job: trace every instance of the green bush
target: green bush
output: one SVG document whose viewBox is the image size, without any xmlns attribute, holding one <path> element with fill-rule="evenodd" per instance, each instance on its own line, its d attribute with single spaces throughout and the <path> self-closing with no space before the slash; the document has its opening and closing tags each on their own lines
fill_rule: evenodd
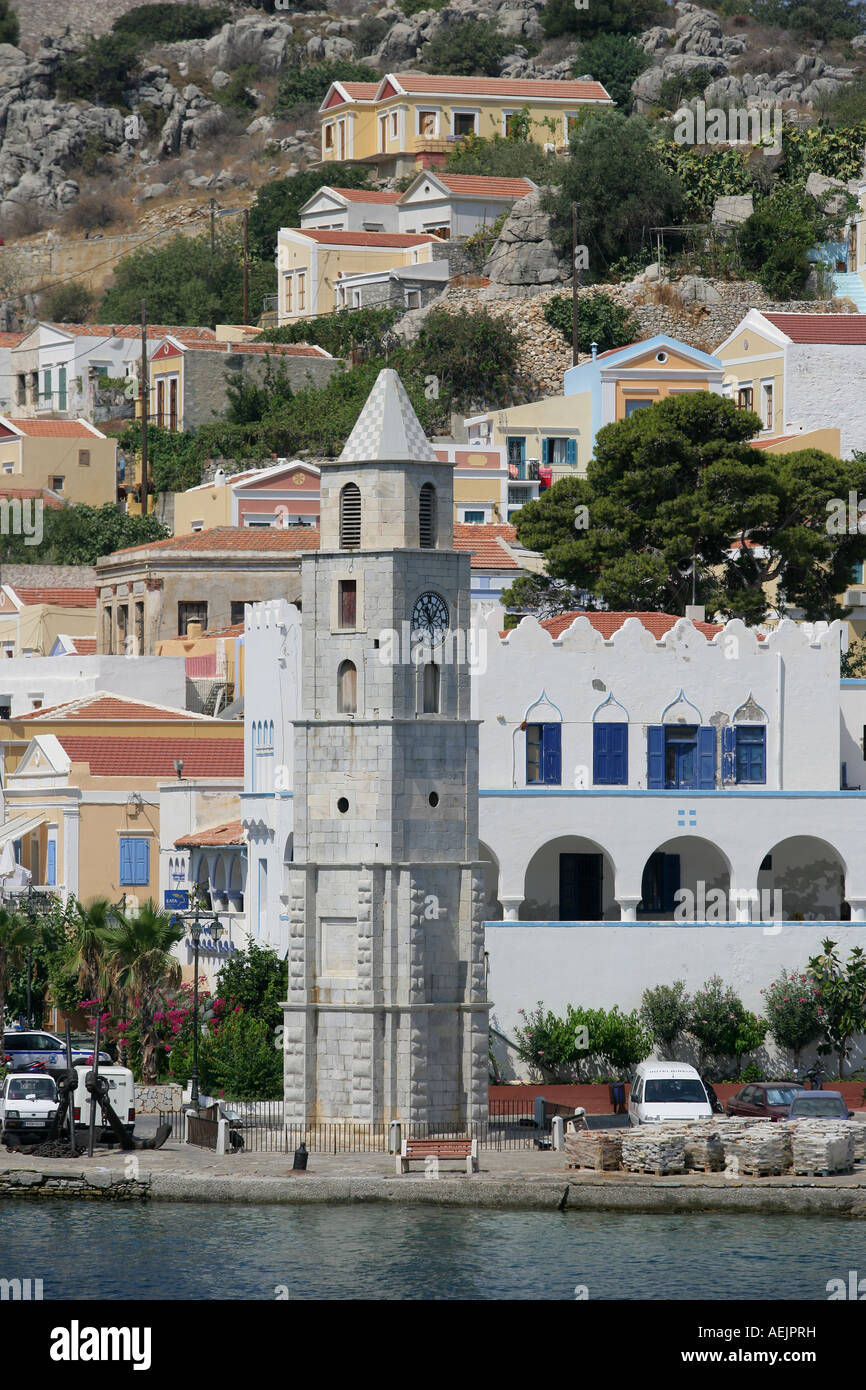
<svg viewBox="0 0 866 1390">
<path fill-rule="evenodd" d="M 511 50 L 512 43 L 492 21 L 466 18 L 442 27 L 425 47 L 422 57 L 426 68 L 431 73 L 463 76 L 497 76 L 501 58 Z"/>
<path fill-rule="evenodd" d="M 825 41 L 852 37 L 866 30 L 866 6 L 853 0 L 801 0 L 749 0 L 748 9 L 762 23 L 789 29 L 798 34 Z"/>
<path fill-rule="evenodd" d="M 656 24 L 664 23 L 669 9 L 663 0 L 590 0 L 586 7 L 578 9 L 572 0 L 547 0 L 540 17 L 546 36 L 553 37 L 564 34 L 574 34 L 587 38 L 600 33 L 637 34 Z"/>
<path fill-rule="evenodd" d="M 398 316 L 398 310 L 388 307 L 364 307 L 348 311 L 335 312 L 264 331 L 259 340 L 274 343 L 308 342 L 322 347 L 334 357 L 347 357 L 354 349 L 361 348 L 378 354 L 383 351 L 383 338 Z"/>
<path fill-rule="evenodd" d="M 594 79 L 602 84 L 618 107 L 628 110 L 632 102 L 631 88 L 634 81 L 651 63 L 651 58 L 631 36 L 619 33 L 601 33 L 580 43 L 577 58 L 572 69 L 573 76 L 578 77 L 590 72 Z"/>
<path fill-rule="evenodd" d="M 603 1061 L 618 1079 L 626 1079 L 628 1073 L 649 1055 L 652 1050 L 653 1041 L 650 1033 L 643 1023 L 637 1010 L 627 1014 L 620 1012 L 618 1006 L 606 1012 L 600 1009 L 601 1034 L 598 1045 L 598 1051 Z"/>
<path fill-rule="evenodd" d="M 582 1068 L 588 1060 L 598 1055 L 602 1035 L 601 1012 L 568 1005 L 564 1017 L 559 1017 L 540 1003 L 527 1015 L 524 1010 L 518 1011 L 525 1022 L 515 1030 L 518 1054 L 533 1074 L 553 1083 L 581 1082 L 584 1078 Z M 586 1047 L 580 1045 L 584 1039 L 587 1043 Z"/>
<path fill-rule="evenodd" d="M 124 106 L 125 93 L 139 67 L 140 40 L 134 35 L 121 33 L 108 33 L 99 38 L 89 38 L 83 49 L 69 53 L 57 67 L 56 82 L 58 96 L 64 99 L 79 99 L 105 106 Z"/>
<path fill-rule="evenodd" d="M 714 79 L 708 68 L 698 67 L 690 70 L 672 74 L 662 82 L 659 97 L 659 104 L 664 110 L 676 111 L 681 104 L 694 98 L 701 97 L 708 84 Z"/>
<path fill-rule="evenodd" d="M 747 1011 L 732 988 L 724 985 L 720 976 L 714 975 L 693 997 L 688 1030 L 698 1043 L 704 1055 L 717 1062 L 734 1057 L 739 1073 L 742 1057 L 760 1046 L 767 1032 L 767 1025 Z"/>
<path fill-rule="evenodd" d="M 505 320 L 495 318 L 484 309 L 470 310 L 455 315 L 434 307 L 426 317 L 408 355 L 417 372 L 426 376 L 435 376 L 440 399 L 446 398 L 452 411 L 501 407 L 514 402 L 520 357 L 516 335 Z"/>
<path fill-rule="evenodd" d="M 210 37 L 231 18 L 231 9 L 219 5 L 203 6 L 193 3 L 154 3 L 135 7 L 116 19 L 112 27 L 114 32 L 132 35 L 147 45 Z"/>
<path fill-rule="evenodd" d="M 600 352 L 626 345 L 635 341 L 641 336 L 640 326 L 625 307 L 617 304 L 604 292 L 598 292 L 578 297 L 578 344 L 580 352 L 589 353 L 594 341 Z M 573 332 L 572 317 L 572 296 L 560 295 L 548 300 L 544 308 L 544 316 L 548 323 L 561 331 L 568 342 L 572 341 Z"/>
<path fill-rule="evenodd" d="M 554 154 L 545 153 L 541 145 L 533 140 L 518 140 L 495 134 L 491 137 L 469 137 L 457 143 L 446 158 L 445 169 L 449 173 L 474 174 L 492 177 L 521 177 L 530 178 L 539 185 L 555 182 L 560 174 L 560 166 Z M 409 182 L 417 176 L 413 173 Z"/>
<path fill-rule="evenodd" d="M 641 999 L 640 1015 L 656 1046 L 665 1053 L 671 1053 L 681 1038 L 688 1030 L 691 1008 L 691 1002 L 683 980 L 677 980 L 671 985 L 664 984 L 645 990 Z"/>
<path fill-rule="evenodd" d="M 302 56 L 302 52 L 295 50 L 281 78 L 274 107 L 274 115 L 284 115 L 302 106 L 309 105 L 319 106 L 333 81 L 368 82 L 377 81 L 377 74 L 367 65 L 347 59 L 342 59 L 311 63 Z"/>
<path fill-rule="evenodd" d="M 818 986 L 808 971 L 783 971 L 764 992 L 766 1024 L 772 1038 L 779 1047 L 793 1051 L 795 1068 L 799 1068 L 801 1050 L 820 1035 L 821 1025 L 818 1009 Z"/>
<path fill-rule="evenodd" d="M 739 232 L 738 243 L 743 265 L 755 275 L 764 291 L 779 300 L 801 296 L 810 268 L 807 252 L 822 240 L 828 229 L 827 222 L 815 201 L 804 189 L 778 185 L 770 196 L 760 201 Z"/>
<path fill-rule="evenodd" d="M 398 7 L 406 17 L 410 17 L 422 10 L 433 10 L 438 11 L 443 8 L 447 0 L 397 0 Z"/>
<path fill-rule="evenodd" d="M 251 255 L 263 261 L 274 261 L 279 227 L 297 228 L 300 224 L 300 209 L 316 191 L 324 185 L 348 188 L 370 188 L 369 172 L 363 168 L 330 163 L 318 169 L 300 172 L 292 176 L 271 181 L 260 185 L 249 213 L 248 235 Z"/>
<path fill-rule="evenodd" d="M 273 1032 L 284 1020 L 279 1004 L 285 998 L 288 987 L 286 961 L 281 959 L 271 947 L 261 947 L 251 940 L 246 949 L 233 955 L 220 969 L 216 982 L 215 999 L 223 1000 L 227 1008 L 241 1007 L 248 1017 L 261 1019 Z"/>
<path fill-rule="evenodd" d="M 238 218 L 232 218 L 233 227 L 222 229 L 213 252 L 207 235 L 195 238 L 179 235 L 157 248 L 136 250 L 121 260 L 116 266 L 113 285 L 106 291 L 99 308 L 101 322 L 136 322 L 140 315 L 142 298 L 146 299 L 150 322 L 214 327 L 216 323 L 241 323 L 243 311 L 243 271 Z M 272 249 L 270 259 L 257 260 L 253 252 L 249 270 L 249 303 L 254 312 L 263 296 L 276 291 L 276 273 Z"/>
<path fill-rule="evenodd" d="M 247 86 L 255 81 L 257 73 L 255 66 L 245 65 L 235 70 L 227 84 L 214 92 L 214 98 L 217 103 L 239 114 L 255 110 L 258 103 Z"/>
<path fill-rule="evenodd" d="M 363 57 L 372 54 L 389 31 L 391 25 L 385 20 L 367 14 L 356 26 L 352 32 L 352 38 L 356 56 Z"/>
<path fill-rule="evenodd" d="M 20 27 L 17 15 L 10 5 L 10 0 L 0 0 L 0 43 L 17 46 L 20 35 Z"/>
<path fill-rule="evenodd" d="M 68 323 L 85 323 L 92 312 L 95 301 L 95 294 L 80 282 L 70 281 L 59 285 L 41 295 L 39 309 L 41 317 L 49 322 Z"/>
</svg>

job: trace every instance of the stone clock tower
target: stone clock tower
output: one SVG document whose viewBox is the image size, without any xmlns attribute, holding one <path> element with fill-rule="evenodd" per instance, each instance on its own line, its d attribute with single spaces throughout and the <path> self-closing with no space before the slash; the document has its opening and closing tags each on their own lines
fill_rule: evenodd
<svg viewBox="0 0 866 1390">
<path fill-rule="evenodd" d="M 465 645 L 470 623 L 470 556 L 453 551 L 453 465 L 437 461 L 395 370 L 382 370 L 339 459 L 321 468 L 321 550 L 302 560 L 303 663 L 300 717 L 294 723 L 294 849 L 289 871 L 289 989 L 285 1012 L 285 1113 L 287 1122 L 346 1120 L 377 1125 L 395 1119 L 461 1128 L 487 1114 L 488 1026 L 484 963 L 482 867 L 478 861 L 478 725 L 470 717 L 470 680 Z"/>
</svg>

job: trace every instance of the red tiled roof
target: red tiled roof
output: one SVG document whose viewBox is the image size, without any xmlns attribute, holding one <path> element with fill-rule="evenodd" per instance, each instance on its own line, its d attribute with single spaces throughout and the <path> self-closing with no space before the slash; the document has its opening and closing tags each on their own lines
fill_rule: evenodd
<svg viewBox="0 0 866 1390">
<path fill-rule="evenodd" d="M 123 548 L 112 555 L 126 555 L 154 550 L 166 550 L 186 552 L 214 552 L 223 551 L 246 552 L 284 552 L 289 553 L 319 549 L 319 534 L 317 528 L 301 526 L 257 528 L 222 526 Z"/>
<path fill-rule="evenodd" d="M 105 737 L 91 737 L 59 735 L 59 741 L 72 762 L 89 764 L 91 775 L 98 776 L 131 778 L 140 777 L 175 777 L 174 760 L 183 760 L 183 779 L 241 777 L 244 770 L 244 738 L 185 739 L 176 737 L 126 738 L 121 736 Z"/>
<path fill-rule="evenodd" d="M 104 338 L 139 338 L 141 333 L 140 324 L 125 324 L 115 325 L 93 324 L 89 325 L 51 322 L 49 326 L 77 336 L 90 336 Z M 194 326 L 169 326 L 148 324 L 146 330 L 148 339 L 164 337 L 169 335 L 192 342 L 206 340 L 215 340 L 215 331 L 209 328 Z"/>
<path fill-rule="evenodd" d="M 398 202 L 402 195 L 398 192 L 357 189 L 350 189 L 331 185 L 332 190 L 350 201 L 356 202 L 388 204 Z"/>
<path fill-rule="evenodd" d="M 471 175 L 459 175 L 436 172 L 436 177 L 454 193 L 470 195 L 485 195 L 490 197 L 521 198 L 532 191 L 532 183 L 526 178 L 510 178 L 495 176 L 488 177 Z"/>
<path fill-rule="evenodd" d="M 596 360 L 624 351 L 627 347 L 637 346 L 641 340 L 635 340 L 634 342 L 612 349 L 608 349 L 601 353 L 597 353 Z"/>
<path fill-rule="evenodd" d="M 13 347 L 22 341 L 27 334 L 15 332 L 0 332 L 0 347 Z"/>
<path fill-rule="evenodd" d="M 0 486 L 0 497 L 11 499 L 41 499 L 44 505 L 50 509 L 63 509 L 66 503 L 54 493 L 46 489 L 32 488 L 20 488 Z"/>
<path fill-rule="evenodd" d="M 454 525 L 454 550 L 471 553 L 470 569 L 474 570 L 487 569 L 499 570 L 518 569 L 522 568 L 505 542 L 516 540 L 515 527 L 505 524 L 471 524 L 462 523 Z"/>
<path fill-rule="evenodd" d="M 186 345 L 187 350 L 198 351 L 220 352 L 226 354 L 267 354 L 283 356 L 330 357 L 327 351 L 319 346 L 305 343 L 283 344 L 237 342 L 199 342 Z"/>
<path fill-rule="evenodd" d="M 76 420 L 50 420 L 20 419 L 7 417 L 14 426 L 28 436 L 35 437 L 85 437 L 91 439 L 98 438 L 93 429 Z"/>
<path fill-rule="evenodd" d="M 611 101 L 601 82 L 558 82 L 545 79 L 502 77 L 440 77 L 424 72 L 398 72 L 393 74 L 405 92 L 436 92 L 446 96 L 539 97 L 561 98 L 564 103 L 570 101 Z"/>
<path fill-rule="evenodd" d="M 497 537 L 509 542 L 516 542 L 517 537 L 516 528 L 513 524 L 505 523 L 454 523 L 455 548 L 467 548 L 458 544 L 458 541 L 469 541 L 475 538 L 482 537 L 486 538 Z"/>
<path fill-rule="evenodd" d="M 661 639 L 680 619 L 674 615 L 644 611 L 626 611 L 604 612 L 577 610 L 545 620 L 540 624 L 556 639 L 579 617 L 586 617 L 595 629 L 607 640 L 624 625 L 627 619 L 634 617 L 639 619 L 656 640 Z M 693 625 L 709 639 L 722 630 L 722 624 L 697 622 Z"/>
<path fill-rule="evenodd" d="M 380 247 L 384 249 L 413 247 L 429 243 L 440 239 L 430 235 L 399 233 L 382 233 L 299 228 L 293 229 L 321 244 L 367 247 L 371 248 Z"/>
<path fill-rule="evenodd" d="M 371 82 L 340 82 L 339 84 L 348 94 L 352 98 L 358 100 L 372 100 L 375 96 L 380 84 L 378 80 Z"/>
<path fill-rule="evenodd" d="M 210 717 L 188 711 L 100 692 L 39 710 L 27 715 L 27 719 L 71 722 L 76 721 L 92 722 L 99 721 L 179 722 L 212 723 Z"/>
<path fill-rule="evenodd" d="M 96 653 L 96 637 L 72 637 L 71 642 L 74 653 L 81 655 L 92 655 Z"/>
<path fill-rule="evenodd" d="M 826 343 L 836 345 L 866 345 L 866 315 L 861 314 L 793 313 L 768 313 L 762 314 L 765 319 L 796 343 L 809 344 Z"/>
<path fill-rule="evenodd" d="M 752 441 L 751 446 L 754 449 L 765 449 L 772 445 L 781 443 L 795 436 L 791 435 L 783 435 L 774 437 Z"/>
<path fill-rule="evenodd" d="M 244 844 L 242 821 L 238 819 L 204 830 L 195 831 L 178 839 L 174 842 L 176 847 L 206 846 L 210 847 L 240 844 Z"/>
<path fill-rule="evenodd" d="M 23 587 L 15 585 L 10 587 L 17 598 L 25 605 L 47 604 L 69 608 L 95 608 L 97 604 L 97 586 L 75 587 Z"/>
</svg>

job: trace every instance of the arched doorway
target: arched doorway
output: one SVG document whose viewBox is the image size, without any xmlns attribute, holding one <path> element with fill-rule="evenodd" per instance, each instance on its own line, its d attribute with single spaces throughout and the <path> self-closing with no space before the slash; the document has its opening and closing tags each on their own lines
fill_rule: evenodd
<svg viewBox="0 0 866 1390">
<path fill-rule="evenodd" d="M 828 843 L 813 836 L 792 836 L 777 842 L 769 851 L 761 863 L 758 876 L 758 889 L 766 901 L 778 903 L 778 910 L 772 914 L 780 920 L 817 920 L 838 921 L 843 915 L 846 867 L 841 855 Z"/>
<path fill-rule="evenodd" d="M 613 862 L 604 849 L 594 841 L 580 836 L 563 836 L 548 842 L 537 850 L 529 861 L 524 880 L 524 900 L 519 911 L 519 920 L 538 921 L 569 921 L 620 920 L 620 910 L 614 896 L 615 876 Z"/>
<path fill-rule="evenodd" d="M 736 920 L 736 910 L 730 909 L 730 864 L 721 850 L 711 842 L 698 836 L 679 836 L 664 842 L 648 856 L 642 872 L 641 897 L 637 912 L 638 919 L 698 921 L 715 921 Z"/>
</svg>

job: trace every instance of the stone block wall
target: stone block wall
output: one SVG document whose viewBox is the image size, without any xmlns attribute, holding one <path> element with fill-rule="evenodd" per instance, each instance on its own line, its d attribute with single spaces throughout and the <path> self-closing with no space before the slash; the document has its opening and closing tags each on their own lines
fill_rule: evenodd
<svg viewBox="0 0 866 1390">
<path fill-rule="evenodd" d="M 162 1083 L 154 1085 L 135 1085 L 135 1106 L 137 1115 L 151 1115 L 179 1110 L 182 1104 L 183 1088 L 177 1083 Z"/>
</svg>

